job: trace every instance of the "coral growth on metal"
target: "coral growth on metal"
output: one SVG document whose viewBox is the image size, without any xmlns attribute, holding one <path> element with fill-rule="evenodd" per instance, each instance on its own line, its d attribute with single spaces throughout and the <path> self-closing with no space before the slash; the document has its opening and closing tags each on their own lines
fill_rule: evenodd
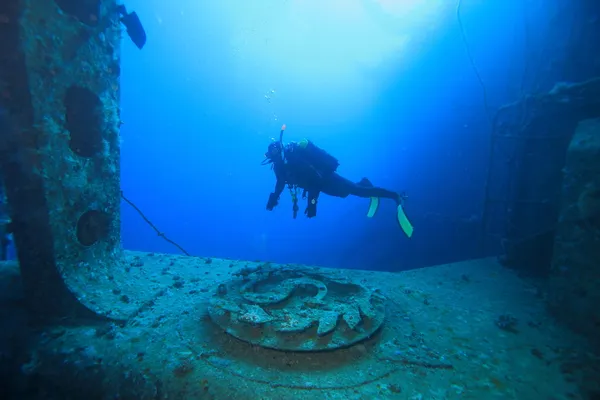
<svg viewBox="0 0 600 400">
<path fill-rule="evenodd" d="M 377 290 L 371 290 L 345 279 L 318 273 L 314 270 L 289 267 L 275 268 L 267 266 L 244 271 L 239 274 L 240 278 L 221 284 L 212 298 L 208 309 L 211 320 L 228 333 L 239 339 L 262 347 L 290 351 L 317 351 L 330 350 L 349 346 L 370 337 L 382 326 L 385 316 L 385 297 Z"/>
</svg>

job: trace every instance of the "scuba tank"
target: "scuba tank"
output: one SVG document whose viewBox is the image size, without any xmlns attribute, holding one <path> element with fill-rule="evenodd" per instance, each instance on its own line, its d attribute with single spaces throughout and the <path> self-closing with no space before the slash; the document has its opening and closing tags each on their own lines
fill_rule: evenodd
<svg viewBox="0 0 600 400">
<path fill-rule="evenodd" d="M 283 135 L 286 128 L 285 123 L 281 128 L 279 140 L 282 148 L 284 159 L 287 157 L 291 158 L 300 159 L 304 162 L 309 164 L 322 175 L 330 174 L 336 171 L 339 165 L 339 161 L 327 152 L 307 139 L 304 139 L 292 146 L 290 150 L 285 151 L 285 147 L 283 144 Z M 286 154 L 288 153 L 296 153 L 294 154 Z"/>
<path fill-rule="evenodd" d="M 339 165 L 339 161 L 330 154 L 307 139 L 304 139 L 298 143 L 298 152 L 302 154 L 302 158 L 323 175 L 334 173 L 337 169 Z"/>
</svg>

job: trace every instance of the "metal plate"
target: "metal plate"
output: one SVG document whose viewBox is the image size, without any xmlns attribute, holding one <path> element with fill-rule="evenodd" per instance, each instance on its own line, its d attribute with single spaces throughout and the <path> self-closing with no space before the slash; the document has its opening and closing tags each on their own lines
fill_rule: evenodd
<svg viewBox="0 0 600 400">
<path fill-rule="evenodd" d="M 291 351 L 321 351 L 347 347 L 370 337 L 382 326 L 385 318 L 385 297 L 378 291 L 373 291 L 345 279 L 339 279 L 319 273 L 313 270 L 285 267 L 278 268 L 266 267 L 242 274 L 242 278 L 221 284 L 212 298 L 208 309 L 211 320 L 228 333 L 241 340 L 260 346 L 273 349 Z"/>
</svg>

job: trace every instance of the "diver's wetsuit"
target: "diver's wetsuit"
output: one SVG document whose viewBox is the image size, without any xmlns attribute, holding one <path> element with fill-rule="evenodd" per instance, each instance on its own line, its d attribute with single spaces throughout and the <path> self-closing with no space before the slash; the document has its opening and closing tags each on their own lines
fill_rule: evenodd
<svg viewBox="0 0 600 400">
<path fill-rule="evenodd" d="M 321 191 L 324 193 L 332 196 L 344 198 L 350 195 L 365 198 L 376 197 L 393 199 L 400 205 L 400 196 L 398 193 L 382 188 L 373 186 L 368 179 L 364 178 L 358 183 L 353 182 L 343 177 L 336 173 L 334 173 L 329 176 L 323 178 Z"/>
<path fill-rule="evenodd" d="M 352 195 L 363 198 L 386 198 L 394 200 L 397 205 L 401 204 L 402 196 L 395 192 L 379 187 L 375 187 L 365 178 L 357 183 L 351 181 L 334 172 L 323 174 L 311 165 L 300 159 L 293 157 L 294 152 L 286 145 L 286 162 L 281 159 L 273 160 L 273 167 L 277 180 L 274 192 L 270 194 L 269 200 L 267 204 L 267 210 L 271 210 L 277 205 L 279 197 L 287 184 L 306 190 L 308 204 L 305 214 L 310 218 L 316 216 L 316 205 L 320 192 L 331 196 L 343 198 Z"/>
</svg>

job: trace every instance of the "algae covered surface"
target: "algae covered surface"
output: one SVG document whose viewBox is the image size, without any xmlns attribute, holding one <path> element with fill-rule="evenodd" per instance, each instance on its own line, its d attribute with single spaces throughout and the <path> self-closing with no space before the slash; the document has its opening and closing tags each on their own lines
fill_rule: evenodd
<svg viewBox="0 0 600 400">
<path fill-rule="evenodd" d="M 148 253 L 126 252 L 126 264 L 135 277 L 125 295 L 113 288 L 103 295 L 113 298 L 115 307 L 136 305 L 136 311 L 127 320 L 45 328 L 38 332 L 21 365 L 23 373 L 62 387 L 72 395 L 98 393 L 104 398 L 128 398 L 286 399 L 295 398 L 318 399 L 459 399 L 545 399 L 580 398 L 577 385 L 586 375 L 585 342 L 555 325 L 545 310 L 539 291 L 490 258 L 397 273 L 330 269 Z M 250 271 L 264 269 L 297 269 L 338 281 L 353 282 L 385 296 L 385 321 L 377 331 L 359 343 L 331 351 L 297 352 L 268 349 L 230 335 L 212 321 L 208 311 L 211 299 L 223 284 L 247 278 Z M 499 324 L 500 316 L 510 316 L 511 326 Z"/>
</svg>

